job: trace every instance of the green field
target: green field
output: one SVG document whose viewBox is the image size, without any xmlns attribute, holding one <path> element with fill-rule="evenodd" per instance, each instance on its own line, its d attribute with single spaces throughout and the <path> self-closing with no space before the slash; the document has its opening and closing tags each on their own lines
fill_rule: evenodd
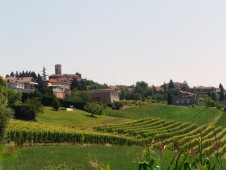
<svg viewBox="0 0 226 170">
<path fill-rule="evenodd" d="M 190 122 L 199 125 L 214 123 L 222 114 L 222 112 L 213 108 L 197 107 L 193 107 L 171 106 L 163 104 L 147 104 L 149 105 L 136 106 L 128 107 L 122 110 L 118 111 L 113 110 L 109 109 L 105 110 L 104 114 L 106 115 L 122 117 L 134 119 L 149 118 L 147 117 L 160 118 L 169 120 L 173 120 L 183 122 Z"/>
<path fill-rule="evenodd" d="M 14 154 L 6 153 L 3 155 L 2 168 L 8 170 L 39 170 L 44 168 L 50 165 L 57 166 L 61 164 L 66 164 L 69 168 L 75 167 L 76 170 L 85 170 L 94 169 L 90 164 L 91 161 L 96 162 L 101 165 L 105 165 L 109 164 L 112 170 L 136 170 L 137 164 L 139 161 L 138 156 L 143 152 L 144 148 L 136 146 L 132 147 L 125 146 L 121 147 L 117 146 L 46 146 L 44 147 L 26 147 L 19 150 Z"/>
<path fill-rule="evenodd" d="M 145 161 L 145 152 L 146 148 L 137 146 L 133 147 L 124 146 L 118 147 L 120 146 L 46 146 L 44 147 L 27 147 L 14 151 L 16 153 L 12 153 L 12 151 L 6 151 L 2 156 L 2 169 L 11 170 L 21 170 L 19 169 L 28 170 L 39 170 L 44 169 L 50 166 L 56 168 L 62 165 L 66 166 L 71 169 L 74 168 L 77 170 L 94 170 L 93 165 L 94 167 L 95 163 L 99 166 L 105 166 L 109 164 L 112 170 L 137 170 L 137 164 L 141 161 Z M 226 160 L 222 160 L 223 166 L 226 169 Z M 217 162 L 214 158 L 210 158 L 212 164 Z M 159 156 L 163 159 L 161 154 L 159 152 Z M 219 167 L 217 165 L 217 170 Z"/>
<path fill-rule="evenodd" d="M 86 129 L 90 129 L 93 127 L 102 125 L 115 124 L 131 122 L 132 120 L 124 118 L 116 117 L 112 117 L 104 115 L 95 115 L 95 117 L 91 117 L 90 114 L 84 111 L 80 110 L 69 111 L 63 110 L 54 111 L 53 109 L 49 107 L 45 107 L 44 112 L 39 114 L 38 115 L 36 118 L 38 122 L 42 122 L 51 124 L 56 125 L 68 126 L 76 128 Z"/>
<path fill-rule="evenodd" d="M 217 126 L 221 126 L 225 128 L 226 128 L 226 113 L 225 111 L 219 119 L 217 123 L 216 124 Z"/>
</svg>

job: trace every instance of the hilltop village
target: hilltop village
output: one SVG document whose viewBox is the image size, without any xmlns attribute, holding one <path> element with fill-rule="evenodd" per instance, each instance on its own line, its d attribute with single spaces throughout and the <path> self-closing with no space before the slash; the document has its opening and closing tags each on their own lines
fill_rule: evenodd
<svg viewBox="0 0 226 170">
<path fill-rule="evenodd" d="M 18 92 L 27 93 L 38 91 L 44 93 L 53 94 L 57 98 L 62 100 L 76 90 L 86 92 L 94 101 L 109 104 L 123 100 L 146 100 L 146 99 L 169 102 L 167 103 L 169 104 L 185 106 L 196 105 L 201 105 L 204 103 L 204 99 L 209 98 L 216 102 L 219 101 L 224 101 L 225 96 L 226 92 L 221 84 L 217 87 L 208 87 L 202 86 L 194 87 L 190 87 L 186 81 L 182 82 L 174 82 L 170 79 L 169 83 L 165 83 L 159 86 L 149 86 L 145 81 L 138 82 L 134 85 L 129 86 L 123 85 L 110 85 L 104 84 L 102 85 L 91 80 L 83 79 L 82 74 L 78 73 L 72 74 L 63 74 L 62 70 L 62 66 L 59 64 L 55 64 L 55 73 L 50 75 L 47 77 L 44 69 L 43 75 L 38 74 L 38 76 L 33 72 L 28 72 L 15 73 L 13 72 L 5 77 L 6 85 L 7 88 L 10 88 Z"/>
</svg>

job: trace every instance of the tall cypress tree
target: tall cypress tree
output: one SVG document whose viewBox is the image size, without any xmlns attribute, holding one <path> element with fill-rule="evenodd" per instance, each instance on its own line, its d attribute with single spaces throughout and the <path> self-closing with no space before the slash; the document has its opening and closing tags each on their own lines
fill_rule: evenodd
<svg viewBox="0 0 226 170">
<path fill-rule="evenodd" d="M 224 102 L 225 100 L 224 89 L 222 84 L 220 83 L 219 87 L 220 89 L 220 94 L 219 101 Z"/>
<path fill-rule="evenodd" d="M 169 105 L 173 105 L 173 96 L 170 91 L 168 92 L 167 103 Z"/>
<path fill-rule="evenodd" d="M 42 72 L 42 78 L 45 85 L 46 83 L 48 74 L 47 76 L 46 72 L 46 68 L 44 66 Z"/>
<path fill-rule="evenodd" d="M 171 79 L 168 85 L 168 89 L 174 89 L 175 87 L 175 86 L 172 80 Z"/>
</svg>

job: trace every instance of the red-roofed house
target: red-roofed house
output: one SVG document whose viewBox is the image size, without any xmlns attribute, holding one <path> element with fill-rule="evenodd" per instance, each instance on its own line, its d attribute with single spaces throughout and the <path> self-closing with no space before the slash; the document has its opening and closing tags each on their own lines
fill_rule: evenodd
<svg viewBox="0 0 226 170">
<path fill-rule="evenodd" d="M 181 91 L 180 89 L 179 94 L 180 95 L 174 96 L 174 105 L 187 106 L 191 105 L 195 105 L 199 104 L 198 99 L 196 94 L 189 92 L 185 91 Z"/>
<path fill-rule="evenodd" d="M 7 77 L 5 78 L 6 82 L 6 87 L 9 88 L 14 89 L 16 91 L 27 92 L 27 93 L 35 91 L 37 88 L 38 83 L 36 83 L 36 81 L 32 78 L 34 77 L 24 77 L 20 78 L 14 77 L 10 76 L 12 77 Z"/>
</svg>

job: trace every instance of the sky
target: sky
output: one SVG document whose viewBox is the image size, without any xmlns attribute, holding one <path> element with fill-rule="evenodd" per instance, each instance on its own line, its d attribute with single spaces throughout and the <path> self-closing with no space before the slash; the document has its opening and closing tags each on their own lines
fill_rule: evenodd
<svg viewBox="0 0 226 170">
<path fill-rule="evenodd" d="M 0 75 L 4 76 L 12 72 L 26 70 L 40 72 L 45 65 L 48 75 L 54 74 L 54 64 L 62 64 L 62 72 L 66 74 L 80 72 L 84 78 L 111 85 L 120 84 L 130 85 L 134 84 L 138 81 L 145 81 L 152 85 L 159 85 L 169 81 L 171 79 L 177 82 L 182 82 L 186 80 L 190 86 L 217 86 L 221 83 L 226 86 L 226 0 L 191 0 L 187 1 L 175 0 L 93 0 L 40 0 L 36 1 L 24 0 L 0 0 Z"/>
</svg>

